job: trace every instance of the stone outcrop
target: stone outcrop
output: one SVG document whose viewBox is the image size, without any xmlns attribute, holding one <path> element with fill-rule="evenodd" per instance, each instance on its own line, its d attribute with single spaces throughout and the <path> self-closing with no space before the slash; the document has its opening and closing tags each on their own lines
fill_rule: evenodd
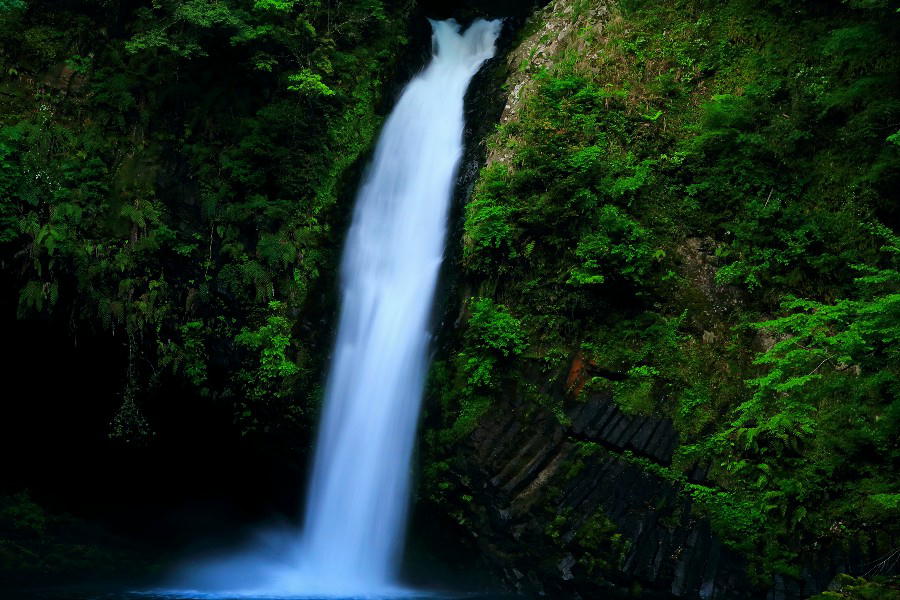
<svg viewBox="0 0 900 600">
<path fill-rule="evenodd" d="M 723 599 L 753 598 L 741 558 L 722 546 L 707 522 L 693 514 L 690 503 L 672 484 L 640 467 L 635 458 L 663 466 L 669 464 L 678 437 L 669 420 L 624 414 L 607 395 L 592 394 L 566 412 L 567 423 L 561 423 L 550 411 L 529 409 L 513 404 L 496 407 L 470 436 L 465 449 L 467 471 L 461 475 L 470 480 L 475 497 L 477 519 L 473 526 L 481 551 L 504 575 L 508 585 L 519 592 L 590 598 L 600 593 L 625 595 L 639 586 L 648 597 Z"/>
<path fill-rule="evenodd" d="M 577 33 L 586 28 L 601 32 L 609 16 L 608 2 L 581 3 L 570 0 L 553 0 L 535 14 L 524 28 L 524 39 L 506 55 L 508 74 L 504 86 L 507 91 L 505 104 L 499 118 L 500 125 L 517 119 L 523 102 L 535 85 L 534 75 L 553 64 L 566 52 L 571 51 L 578 53 L 579 61 L 590 61 L 593 57 Z M 509 161 L 509 156 L 500 148 L 495 148 L 488 153 L 488 163 Z"/>
</svg>

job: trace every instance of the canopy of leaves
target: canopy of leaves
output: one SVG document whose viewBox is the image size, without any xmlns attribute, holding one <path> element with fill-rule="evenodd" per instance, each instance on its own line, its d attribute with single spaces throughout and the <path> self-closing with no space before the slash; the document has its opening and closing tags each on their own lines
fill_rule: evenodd
<svg viewBox="0 0 900 600">
<path fill-rule="evenodd" d="M 21 317 L 55 315 L 73 327 L 99 331 L 137 344 L 136 381 L 120 429 L 157 386 L 189 384 L 197 395 L 225 400 L 245 433 L 265 428 L 291 430 L 308 425 L 303 416 L 316 403 L 319 365 L 329 339 L 322 316 L 330 313 L 331 282 L 344 212 L 337 201 L 352 185 L 349 169 L 371 144 L 381 117 L 377 114 L 383 83 L 401 54 L 410 5 L 376 0 L 349 0 L 338 3 L 303 0 L 110 2 L 8 2 L 0 6 L 0 66 L 7 75 L 0 89 L 0 260 L 15 277 Z"/>
</svg>

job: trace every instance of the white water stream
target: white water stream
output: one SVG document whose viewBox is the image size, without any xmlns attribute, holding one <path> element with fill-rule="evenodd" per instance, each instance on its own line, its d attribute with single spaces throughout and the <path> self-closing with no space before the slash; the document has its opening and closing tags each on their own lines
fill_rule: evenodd
<svg viewBox="0 0 900 600">
<path fill-rule="evenodd" d="M 302 534 L 269 533 L 244 554 L 189 567 L 182 581 L 187 588 L 228 590 L 232 594 L 352 597 L 394 594 L 398 589 L 397 570 L 404 539 L 410 492 L 410 466 L 429 356 L 429 323 L 445 242 L 448 210 L 463 146 L 463 99 L 471 78 L 493 53 L 501 22 L 477 20 L 463 32 L 455 21 L 433 21 L 433 56 L 428 66 L 408 84 L 384 126 L 370 168 L 361 187 L 344 252 L 341 274 L 343 299 Z"/>
<path fill-rule="evenodd" d="M 428 67 L 407 86 L 383 129 L 369 174 L 360 190 L 342 264 L 343 303 L 306 514 L 305 553 L 319 579 L 335 584 L 386 585 L 392 580 L 403 539 L 409 492 L 409 470 L 429 352 L 429 319 L 444 249 L 447 214 L 463 143 L 463 97 L 470 81 L 483 62 L 493 55 L 499 22 L 477 21 L 462 34 L 454 21 L 433 22 L 435 54 Z"/>
</svg>

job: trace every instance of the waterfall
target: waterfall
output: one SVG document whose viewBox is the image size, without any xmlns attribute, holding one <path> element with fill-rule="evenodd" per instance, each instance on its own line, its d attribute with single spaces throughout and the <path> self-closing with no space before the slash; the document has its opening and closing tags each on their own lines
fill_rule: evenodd
<svg viewBox="0 0 900 600">
<path fill-rule="evenodd" d="M 320 577 L 337 582 L 356 581 L 380 585 L 390 582 L 401 547 L 409 494 L 409 469 L 427 365 L 430 315 L 444 249 L 447 214 L 462 151 L 464 94 L 473 75 L 493 53 L 499 22 L 477 21 L 461 35 L 455 21 L 432 22 L 434 55 L 428 67 L 408 84 L 384 127 L 371 168 L 361 188 L 343 259 L 342 274 L 343 303 L 306 515 L 305 551 Z"/>
<path fill-rule="evenodd" d="M 470 81 L 485 60 L 492 57 L 501 22 L 477 20 L 463 32 L 454 20 L 433 21 L 432 59 L 426 68 L 407 85 L 384 126 L 372 162 L 359 191 L 341 266 L 342 307 L 313 467 L 303 529 L 299 541 L 286 542 L 283 534 L 266 534 L 265 552 L 259 549 L 192 569 L 193 587 L 309 595 L 354 596 L 386 593 L 396 587 L 396 572 L 404 538 L 410 491 L 410 465 L 428 362 L 431 312 L 445 245 L 447 216 L 463 144 L 463 98 Z"/>
</svg>

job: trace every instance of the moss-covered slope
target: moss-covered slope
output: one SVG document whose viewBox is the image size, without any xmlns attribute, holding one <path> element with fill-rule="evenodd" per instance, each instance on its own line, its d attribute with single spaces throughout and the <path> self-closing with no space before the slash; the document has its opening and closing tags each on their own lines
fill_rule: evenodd
<svg viewBox="0 0 900 600">
<path fill-rule="evenodd" d="M 558 0 L 533 16 L 508 60 L 507 103 L 498 130 L 488 138 L 487 162 L 465 207 L 459 274 L 459 326 L 434 369 L 423 496 L 455 517 L 461 537 L 472 531 L 488 557 L 517 587 L 594 594 L 633 575 L 644 587 L 684 597 L 801 596 L 821 591 L 838 570 L 862 574 L 897 547 L 898 340 L 900 319 L 897 214 L 900 15 L 885 2 L 617 2 Z"/>
</svg>

